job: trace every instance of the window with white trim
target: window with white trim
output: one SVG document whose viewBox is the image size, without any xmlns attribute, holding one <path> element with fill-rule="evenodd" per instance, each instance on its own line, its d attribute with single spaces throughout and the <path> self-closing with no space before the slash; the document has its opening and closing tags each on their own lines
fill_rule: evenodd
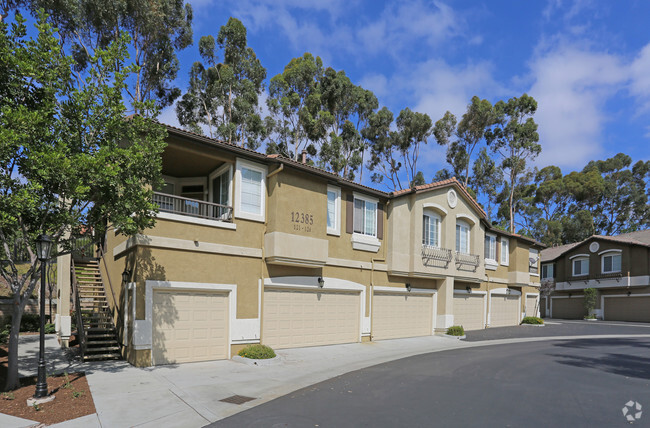
<svg viewBox="0 0 650 428">
<path fill-rule="evenodd" d="M 496 264 L 496 235 L 485 234 L 484 256 L 487 262 L 492 262 L 492 264 Z"/>
<path fill-rule="evenodd" d="M 327 233 L 329 234 L 340 235 L 340 222 L 341 200 L 341 192 L 339 188 L 331 186 L 328 186 L 327 191 Z"/>
<path fill-rule="evenodd" d="M 470 244 L 470 228 L 469 224 L 461 220 L 457 220 L 456 227 L 456 251 L 460 253 L 469 254 Z"/>
<path fill-rule="evenodd" d="M 602 273 L 616 273 L 621 271 L 621 253 L 611 252 L 602 255 L 601 260 L 601 268 Z"/>
<path fill-rule="evenodd" d="M 543 264 L 542 267 L 542 271 L 541 278 L 544 279 L 550 279 L 554 278 L 554 265 L 555 264 L 552 263 L 548 264 Z"/>
<path fill-rule="evenodd" d="M 429 212 L 425 212 L 423 215 L 423 231 L 422 244 L 425 246 L 440 248 L 440 240 L 441 218 L 436 214 Z"/>
<path fill-rule="evenodd" d="M 529 248 L 529 273 L 533 274 L 534 275 L 538 275 L 539 273 L 539 252 L 537 249 Z"/>
<path fill-rule="evenodd" d="M 572 276 L 584 276 L 588 275 L 589 271 L 589 257 L 579 257 L 572 260 Z"/>
<path fill-rule="evenodd" d="M 509 239 L 504 237 L 501 237 L 501 243 L 500 241 L 501 248 L 500 263 L 507 266 L 509 263 Z"/>
<path fill-rule="evenodd" d="M 236 168 L 237 182 L 238 187 L 235 213 L 236 217 L 244 218 L 257 221 L 265 221 L 265 180 L 267 169 L 262 165 L 256 164 L 238 159 Z"/>
<path fill-rule="evenodd" d="M 359 197 L 355 195 L 354 200 L 354 212 L 353 229 L 354 233 L 376 237 L 377 235 L 377 202 L 367 199 Z"/>
</svg>

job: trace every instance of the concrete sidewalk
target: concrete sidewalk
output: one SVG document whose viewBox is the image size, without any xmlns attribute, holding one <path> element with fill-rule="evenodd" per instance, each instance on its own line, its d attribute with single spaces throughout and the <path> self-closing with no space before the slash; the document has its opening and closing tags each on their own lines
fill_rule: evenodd
<svg viewBox="0 0 650 428">
<path fill-rule="evenodd" d="M 98 413 L 56 425 L 58 427 L 201 427 L 294 391 L 349 372 L 382 363 L 415 355 L 452 349 L 544 340 L 572 340 L 585 338 L 622 337 L 617 335 L 536 337 L 485 341 L 472 343 L 439 336 L 431 336 L 363 343 L 283 350 L 277 351 L 279 358 L 274 365 L 252 366 L 231 360 L 142 368 L 136 368 L 123 361 L 112 361 L 89 363 L 70 362 L 53 337 L 47 339 L 48 372 L 85 371 Z M 27 339 L 23 344 L 21 337 L 21 375 L 34 374 L 36 363 L 33 359 L 38 350 L 38 340 Z M 23 420 L 0 414 L 0 427 L 25 427 L 35 425 L 33 421 Z M 253 397 L 252 401 L 239 405 L 219 401 L 234 395 Z M 624 337 L 650 337 L 646 334 L 632 334 Z"/>
</svg>

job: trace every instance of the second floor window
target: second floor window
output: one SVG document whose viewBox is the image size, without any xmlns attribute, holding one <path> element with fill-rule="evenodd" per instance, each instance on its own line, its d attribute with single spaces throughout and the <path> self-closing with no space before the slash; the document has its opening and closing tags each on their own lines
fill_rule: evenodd
<svg viewBox="0 0 650 428">
<path fill-rule="evenodd" d="M 460 253 L 469 254 L 470 242 L 470 228 L 468 224 L 463 221 L 458 220 L 456 226 L 456 251 Z"/>
<path fill-rule="evenodd" d="M 377 203 L 365 199 L 361 199 L 354 197 L 354 233 L 357 233 L 370 236 L 377 236 Z"/>
<path fill-rule="evenodd" d="M 573 259 L 572 264 L 573 269 L 572 272 L 572 276 L 584 276 L 588 275 L 589 271 L 589 259 L 586 257 L 581 257 L 579 258 Z"/>
<path fill-rule="evenodd" d="M 488 260 L 492 261 L 496 263 L 496 236 L 492 235 L 485 235 L 485 247 L 484 249 L 485 253 L 484 257 Z"/>
<path fill-rule="evenodd" d="M 609 253 L 611 254 L 606 254 L 602 256 L 602 273 L 615 273 L 621 271 L 621 254 L 613 253 L 615 254 Z"/>
<path fill-rule="evenodd" d="M 549 279 L 554 278 L 554 265 L 552 264 L 545 264 L 543 265 L 542 266 L 542 273 L 541 278 L 544 279 Z"/>
<path fill-rule="evenodd" d="M 509 263 L 509 239 L 504 237 L 501 237 L 501 261 L 500 261 L 502 265 L 508 265 Z"/>
<path fill-rule="evenodd" d="M 242 179 L 241 188 L 241 209 L 245 212 L 258 215 L 262 214 L 261 210 L 262 204 L 261 197 L 262 199 L 262 172 L 244 167 L 241 167 L 241 174 Z"/>
<path fill-rule="evenodd" d="M 328 186 L 327 191 L 327 233 L 329 234 L 340 235 L 340 189 L 332 186 Z"/>
<path fill-rule="evenodd" d="M 436 215 L 429 213 L 423 214 L 423 235 L 422 244 L 426 246 L 436 247 L 440 247 L 440 218 Z"/>
<path fill-rule="evenodd" d="M 539 259 L 539 251 L 533 248 L 529 249 L 529 273 L 537 275 L 539 272 L 538 273 Z"/>
</svg>

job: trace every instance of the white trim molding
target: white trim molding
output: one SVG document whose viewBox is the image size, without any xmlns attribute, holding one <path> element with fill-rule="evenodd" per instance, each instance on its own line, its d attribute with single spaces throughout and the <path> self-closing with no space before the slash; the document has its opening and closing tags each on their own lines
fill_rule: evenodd
<svg viewBox="0 0 650 428">
<path fill-rule="evenodd" d="M 589 254 L 580 253 L 582 254 L 577 254 L 570 257 L 569 256 L 569 260 L 572 260 L 576 258 L 581 257 L 589 258 Z"/>
<path fill-rule="evenodd" d="M 478 223 L 477 219 L 476 219 L 469 215 L 463 213 L 459 213 L 457 214 L 456 215 L 456 219 L 462 219 L 467 221 L 470 222 L 472 227 L 476 225 Z"/>
<path fill-rule="evenodd" d="M 601 289 L 605 288 L 616 289 L 622 289 L 630 287 L 647 287 L 650 283 L 650 275 L 630 276 L 621 275 L 620 277 L 610 278 L 586 279 L 578 279 L 570 281 L 558 282 L 555 289 L 559 291 L 566 291 L 579 290 L 581 291 L 586 288 L 596 288 Z"/>
<path fill-rule="evenodd" d="M 366 286 L 350 281 L 337 278 L 323 277 L 323 286 L 319 288 L 318 277 L 306 276 L 286 276 L 282 277 L 264 278 L 264 288 L 273 288 L 319 292 L 337 291 L 358 292 L 360 297 L 360 324 L 359 341 L 361 341 L 361 337 L 369 335 L 371 326 L 370 316 L 365 317 L 366 307 Z"/>
<path fill-rule="evenodd" d="M 436 203 L 430 202 L 426 202 L 428 203 L 423 203 L 422 208 L 425 209 L 432 209 L 437 211 L 441 214 L 446 216 L 448 214 L 447 210 L 440 205 Z"/>
<path fill-rule="evenodd" d="M 613 252 L 622 253 L 622 250 L 620 249 L 610 249 L 599 252 L 598 255 L 600 256 L 607 253 Z"/>
<path fill-rule="evenodd" d="M 434 295 L 439 291 L 436 289 L 412 288 L 410 291 L 408 289 L 400 287 L 378 286 L 373 286 L 373 292 L 386 293 L 395 293 L 408 295 L 409 294 L 423 294 Z"/>
<path fill-rule="evenodd" d="M 381 241 L 374 236 L 367 235 L 356 233 L 351 234 L 351 241 L 353 249 L 358 250 L 372 252 L 377 253 L 381 246 Z"/>
<path fill-rule="evenodd" d="M 490 294 L 502 295 L 521 296 L 521 291 L 509 288 L 498 288 L 496 289 L 490 290 Z"/>
<path fill-rule="evenodd" d="M 235 181 L 236 183 L 234 189 L 235 202 L 234 207 L 235 208 L 234 217 L 265 223 L 267 189 L 266 182 L 266 177 L 268 173 L 268 169 L 266 165 L 255 163 L 240 158 L 236 158 Z M 242 183 L 242 178 L 241 169 L 244 168 L 261 173 L 260 190 L 260 214 L 255 213 L 243 212 L 241 208 L 242 197 L 241 194 L 243 188 Z"/>
<path fill-rule="evenodd" d="M 487 295 L 487 293 L 488 292 L 479 290 L 473 291 L 475 290 L 469 291 L 462 289 L 454 289 L 454 294 L 463 294 L 482 295 Z"/>
</svg>

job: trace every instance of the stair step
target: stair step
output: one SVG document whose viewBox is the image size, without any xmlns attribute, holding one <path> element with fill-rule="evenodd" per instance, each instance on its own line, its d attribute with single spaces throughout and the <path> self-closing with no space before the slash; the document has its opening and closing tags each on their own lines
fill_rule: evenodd
<svg viewBox="0 0 650 428">
<path fill-rule="evenodd" d="M 109 345 L 118 346 L 117 342 L 114 338 L 112 339 L 95 339 L 91 340 L 90 341 L 91 337 L 88 337 L 88 341 L 86 343 L 87 346 L 96 345 Z"/>
<path fill-rule="evenodd" d="M 112 359 L 121 359 L 121 355 L 118 353 L 108 353 L 106 354 L 102 354 L 84 355 L 84 361 L 94 361 Z"/>
<path fill-rule="evenodd" d="M 90 333 L 86 336 L 90 341 L 90 339 L 95 338 L 99 339 L 106 338 L 114 338 L 115 336 L 114 334 L 110 333 Z"/>
<path fill-rule="evenodd" d="M 119 351 L 120 347 L 116 345 L 117 346 L 113 346 L 93 347 L 87 347 L 85 352 L 83 353 L 85 354 L 89 352 L 111 351 Z"/>
</svg>

